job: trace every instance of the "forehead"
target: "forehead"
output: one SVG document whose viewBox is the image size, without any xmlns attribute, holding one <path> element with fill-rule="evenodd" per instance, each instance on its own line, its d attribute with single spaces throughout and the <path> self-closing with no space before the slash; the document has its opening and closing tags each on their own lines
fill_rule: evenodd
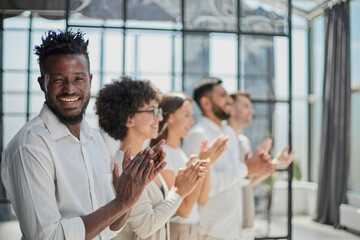
<svg viewBox="0 0 360 240">
<path fill-rule="evenodd" d="M 248 97 L 244 96 L 237 96 L 235 100 L 235 102 L 239 104 L 243 104 L 252 105 L 251 101 Z"/>
<path fill-rule="evenodd" d="M 54 54 L 56 55 L 51 55 L 46 58 L 45 64 L 45 68 L 48 73 L 55 73 L 74 72 L 72 71 L 81 72 L 89 72 L 89 65 L 86 57 L 82 54 Z"/>
<path fill-rule="evenodd" d="M 189 100 L 185 100 L 184 102 L 178 110 L 183 111 L 192 111 L 192 106 L 190 101 Z"/>
<path fill-rule="evenodd" d="M 154 99 L 152 99 L 147 103 L 144 101 L 142 105 L 139 109 L 144 109 L 153 108 L 157 108 L 158 106 L 158 102 Z"/>
<path fill-rule="evenodd" d="M 218 84 L 213 87 L 213 92 L 217 94 L 227 94 L 226 90 L 225 90 L 221 84 Z"/>
</svg>

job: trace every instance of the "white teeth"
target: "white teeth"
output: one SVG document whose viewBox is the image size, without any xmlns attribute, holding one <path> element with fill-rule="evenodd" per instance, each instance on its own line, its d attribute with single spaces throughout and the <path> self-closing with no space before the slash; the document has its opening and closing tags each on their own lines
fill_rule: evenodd
<svg viewBox="0 0 360 240">
<path fill-rule="evenodd" d="M 78 100 L 80 98 L 60 98 L 60 101 L 67 102 L 73 102 Z"/>
</svg>

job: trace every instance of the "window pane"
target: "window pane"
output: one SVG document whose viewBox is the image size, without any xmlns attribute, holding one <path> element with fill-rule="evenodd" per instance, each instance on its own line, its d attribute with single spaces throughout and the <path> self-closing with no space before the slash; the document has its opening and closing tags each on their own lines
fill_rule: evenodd
<svg viewBox="0 0 360 240">
<path fill-rule="evenodd" d="M 22 17 L 17 17 L 5 18 L 4 21 L 4 28 L 5 30 L 9 28 L 26 29 L 30 28 L 29 27 L 29 18 L 26 16 L 20 16 Z M 25 15 L 24 13 L 23 15 Z"/>
<path fill-rule="evenodd" d="M 121 73 L 121 72 L 113 72 L 109 73 L 105 73 L 103 77 L 103 84 L 102 88 L 105 84 L 109 84 L 112 83 L 112 82 L 120 79 Z"/>
<path fill-rule="evenodd" d="M 318 96 L 322 96 L 323 88 L 324 66 L 324 46 L 325 42 L 324 35 L 324 17 L 320 16 L 313 21 L 313 40 L 312 38 L 313 44 L 313 79 L 314 83 L 313 84 L 314 91 L 312 92 Z"/>
<path fill-rule="evenodd" d="M 360 110 L 358 104 L 360 101 L 360 94 L 352 94 L 351 101 L 351 120 L 350 137 L 351 141 L 350 150 L 350 170 L 348 184 L 348 189 L 353 191 L 360 192 L 360 177 L 359 173 L 360 165 L 360 150 L 359 146 L 360 138 Z"/>
<path fill-rule="evenodd" d="M 288 99 L 288 42 L 287 38 L 283 37 L 253 36 L 243 36 L 241 39 L 241 55 L 240 60 L 241 84 L 240 88 L 244 89 L 250 93 L 253 99 Z"/>
<path fill-rule="evenodd" d="M 71 25 L 75 25 L 96 26 L 100 26 L 104 23 L 104 19 L 96 19 L 97 15 L 99 15 L 103 14 L 103 9 L 104 11 L 102 4 L 105 1 L 101 1 L 100 5 L 98 1 L 92 1 L 86 8 L 82 10 L 82 13 L 72 13 L 69 19 L 69 24 Z M 113 2 L 119 2 L 117 1 L 110 1 Z M 112 8 L 108 10 L 112 11 Z M 90 18 L 91 15 L 94 18 Z"/>
<path fill-rule="evenodd" d="M 123 53 L 122 49 L 123 45 L 123 35 L 122 31 L 106 29 L 104 35 L 104 71 L 109 72 L 107 71 L 120 72 L 122 71 L 122 63 Z"/>
<path fill-rule="evenodd" d="M 33 114 L 39 114 L 45 100 L 44 94 L 40 93 L 31 93 L 30 98 L 30 113 Z"/>
<path fill-rule="evenodd" d="M 90 70 L 91 72 L 100 71 L 101 53 L 101 29 L 90 29 L 86 28 L 85 34 L 86 32 L 85 39 L 89 39 L 89 43 L 88 47 L 90 66 Z"/>
<path fill-rule="evenodd" d="M 288 32 L 287 21 L 287 2 L 283 1 L 271 2 L 275 4 L 268 5 L 257 0 L 241 0 L 241 5 L 240 28 L 242 31 L 251 32 L 261 32 L 279 34 L 283 34 Z"/>
<path fill-rule="evenodd" d="M 293 108 L 292 115 L 292 149 L 295 150 L 295 154 L 294 159 L 300 162 L 301 171 L 303 180 L 308 180 L 308 175 L 307 177 L 308 172 L 307 168 L 308 164 L 308 130 L 307 132 L 308 126 L 308 103 L 305 97 L 304 99 L 295 99 L 292 103 L 292 110 Z"/>
<path fill-rule="evenodd" d="M 3 90 L 4 92 L 13 91 L 18 91 L 25 92 L 27 89 L 27 72 L 23 71 L 19 72 L 4 72 L 3 77 L 4 77 L 3 81 Z"/>
<path fill-rule="evenodd" d="M 26 93 L 24 92 L 25 93 L 13 94 L 3 94 L 3 109 L 4 113 L 26 113 Z"/>
<path fill-rule="evenodd" d="M 230 31 L 237 32 L 237 23 L 236 19 L 237 9 L 237 0 L 223 1 L 214 1 L 210 0 L 200 1 L 195 1 L 185 0 L 185 29 L 209 30 L 218 31 Z"/>
<path fill-rule="evenodd" d="M 21 128 L 26 122 L 26 118 L 25 115 L 13 116 L 4 115 L 3 120 L 4 121 L 3 124 L 4 124 L 3 129 L 3 136 L 4 146 L 6 146 L 15 135 Z"/>
<path fill-rule="evenodd" d="M 42 93 L 40 86 L 38 82 L 38 77 L 41 75 L 39 70 L 34 70 L 36 71 L 31 71 L 30 78 L 30 91 L 33 92 L 40 92 Z"/>
<path fill-rule="evenodd" d="M 138 66 L 139 72 L 154 73 L 171 73 L 171 56 L 172 48 L 171 50 L 172 42 L 171 33 L 161 34 L 150 34 L 140 33 L 138 41 Z"/>
<path fill-rule="evenodd" d="M 55 20 L 45 19 L 47 18 L 35 17 L 37 18 L 33 18 L 33 28 L 36 29 L 43 29 L 47 31 L 51 29 L 56 30 L 61 29 L 59 30 L 64 30 L 66 26 L 66 24 L 65 19 Z"/>
<path fill-rule="evenodd" d="M 224 75 L 237 75 L 237 35 L 233 34 L 211 34 L 209 42 L 209 55 L 210 67 L 209 71 L 211 76 Z"/>
<path fill-rule="evenodd" d="M 268 137 L 272 138 L 274 142 L 272 153 L 276 153 L 281 150 L 288 145 L 288 103 L 261 103 L 253 102 L 253 106 L 255 113 L 253 118 L 253 122 L 251 126 L 245 128 L 244 133 L 251 141 L 252 148 L 256 149 L 257 145 L 263 140 Z"/>
<path fill-rule="evenodd" d="M 97 94 L 101 87 L 101 81 L 100 77 L 101 77 L 99 73 L 97 72 L 93 72 L 93 76 L 91 84 L 91 95 L 93 96 L 97 95 Z"/>
<path fill-rule="evenodd" d="M 317 103 L 311 105 L 311 127 L 310 131 L 311 137 L 311 180 L 315 182 L 318 182 L 319 177 L 319 173 L 320 151 L 321 135 L 322 117 L 322 102 L 317 102 Z"/>
<path fill-rule="evenodd" d="M 126 26 L 129 27 L 158 28 L 167 29 L 181 29 L 181 0 L 174 0 L 172 1 L 127 1 L 127 19 Z"/>
<path fill-rule="evenodd" d="M 203 77 L 209 75 L 209 34 L 185 34 L 184 37 L 184 70 L 183 68 L 184 74 L 184 89 L 188 94 L 192 95 L 194 84 L 198 81 Z"/>
<path fill-rule="evenodd" d="M 5 70 L 12 69 L 24 70 L 27 69 L 28 49 L 28 31 L 14 31 L 8 30 L 4 32 L 4 57 L 3 55 L 4 62 L 3 62 Z"/>
<path fill-rule="evenodd" d="M 351 68 L 350 66 L 351 72 L 351 85 L 353 86 L 356 84 L 359 88 L 360 86 L 360 67 L 359 69 L 360 63 L 360 33 L 359 29 L 358 24 L 360 21 L 360 1 L 351 1 L 350 4 L 350 33 L 351 31 L 350 38 L 350 46 Z"/>
<path fill-rule="evenodd" d="M 144 73 L 139 75 L 139 79 L 142 79 L 149 80 L 163 93 L 165 93 L 171 90 L 172 88 L 172 78 L 170 74 L 162 74 L 164 75 L 156 74 L 148 74 Z"/>
<path fill-rule="evenodd" d="M 41 30 L 34 30 L 30 33 L 32 34 L 31 38 L 31 58 L 30 62 L 31 70 L 40 72 L 38 61 L 38 56 L 36 55 L 35 54 L 33 50 L 35 47 L 36 46 L 40 46 L 38 45 L 42 44 L 42 37 L 45 37 L 46 35 L 45 31 Z M 55 30 L 57 30 L 56 28 Z"/>
<path fill-rule="evenodd" d="M 292 50 L 292 81 L 293 97 L 306 97 L 308 93 L 308 72 L 307 65 L 308 61 L 306 48 L 308 50 L 307 41 L 307 30 L 293 30 L 292 46 L 296 46 Z M 282 67 L 288 67 L 288 64 Z M 306 118 L 303 118 L 303 121 L 306 121 Z M 288 91 L 288 89 L 285 90 Z"/>
</svg>

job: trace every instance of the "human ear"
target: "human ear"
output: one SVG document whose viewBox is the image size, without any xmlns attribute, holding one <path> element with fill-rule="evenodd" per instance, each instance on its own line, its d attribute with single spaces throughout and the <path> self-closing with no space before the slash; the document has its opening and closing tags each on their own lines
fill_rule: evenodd
<svg viewBox="0 0 360 240">
<path fill-rule="evenodd" d="M 133 118 L 129 116 L 125 125 L 128 129 L 129 128 L 133 127 L 135 123 Z"/>
<path fill-rule="evenodd" d="M 44 77 L 40 77 L 42 76 L 38 77 L 38 82 L 42 91 L 45 93 L 46 90 L 45 85 L 45 81 Z"/>
<path fill-rule="evenodd" d="M 205 96 L 204 96 L 200 99 L 200 103 L 201 109 L 205 110 L 209 110 L 211 107 L 211 103 L 209 98 Z"/>
</svg>

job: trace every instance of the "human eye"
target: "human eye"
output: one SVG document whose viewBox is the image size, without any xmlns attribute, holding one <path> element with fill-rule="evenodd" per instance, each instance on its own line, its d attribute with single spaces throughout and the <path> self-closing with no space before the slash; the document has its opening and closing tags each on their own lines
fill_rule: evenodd
<svg viewBox="0 0 360 240">
<path fill-rule="evenodd" d="M 52 83 L 59 84 L 63 83 L 64 79 L 58 76 L 56 77 L 51 78 L 51 80 L 50 80 Z"/>
<path fill-rule="evenodd" d="M 85 81 L 85 78 L 83 77 L 76 77 L 75 80 L 76 82 L 80 82 Z"/>
</svg>

